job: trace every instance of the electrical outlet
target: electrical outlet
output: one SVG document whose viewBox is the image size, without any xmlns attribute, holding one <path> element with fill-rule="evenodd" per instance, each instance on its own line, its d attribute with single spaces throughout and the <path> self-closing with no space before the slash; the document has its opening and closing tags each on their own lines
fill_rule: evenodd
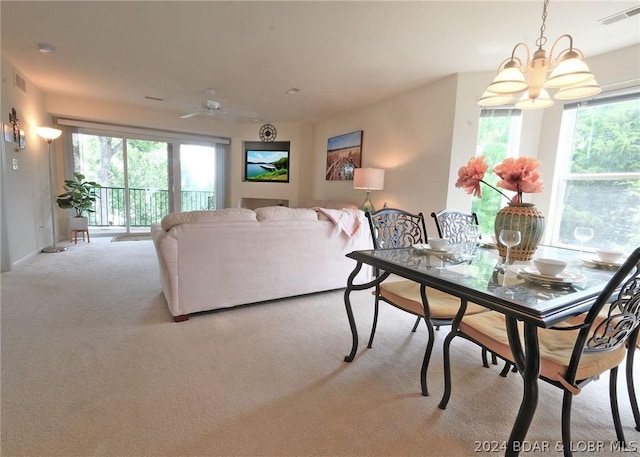
<svg viewBox="0 0 640 457">
<path fill-rule="evenodd" d="M 18 168 L 18 160 L 17 158 L 13 158 L 12 161 L 12 168 L 13 170 L 17 170 Z"/>
</svg>

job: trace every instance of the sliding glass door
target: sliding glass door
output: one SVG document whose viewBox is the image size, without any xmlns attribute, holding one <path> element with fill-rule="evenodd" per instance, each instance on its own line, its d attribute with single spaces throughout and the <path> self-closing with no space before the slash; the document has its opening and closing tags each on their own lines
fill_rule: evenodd
<svg viewBox="0 0 640 457">
<path fill-rule="evenodd" d="M 208 145 L 186 144 L 181 144 L 179 149 L 180 165 L 179 171 L 180 175 L 180 188 L 179 193 L 181 206 L 179 210 L 186 211 L 212 209 L 216 209 L 217 205 L 215 192 L 216 172 L 216 147 Z"/>
<path fill-rule="evenodd" d="M 115 131 L 104 125 L 70 120 L 58 120 L 60 124 L 70 126 L 68 131 L 72 142 L 72 153 L 66 173 L 69 178 L 72 171 L 83 173 L 87 179 L 101 184 L 100 197 L 96 204 L 95 213 L 89 214 L 89 224 L 94 234 L 109 233 L 148 232 L 152 224 L 160 222 L 163 217 L 171 212 L 224 208 L 225 194 L 226 157 L 229 152 L 229 141 L 221 138 L 145 130 L 123 127 Z"/>
<path fill-rule="evenodd" d="M 90 226 L 116 232 L 148 231 L 151 224 L 158 222 L 169 212 L 168 171 L 169 144 L 165 142 L 136 139 L 125 139 L 121 137 L 81 133 L 75 133 L 73 137 L 74 163 L 74 171 L 82 173 L 89 180 L 95 181 L 101 184 L 100 197 L 96 205 L 95 212 L 89 215 Z"/>
<path fill-rule="evenodd" d="M 148 231 L 151 224 L 159 222 L 169 211 L 169 191 L 168 166 L 169 144 L 165 142 L 133 139 L 127 139 L 125 151 L 126 155 L 124 181 L 127 231 Z"/>
</svg>

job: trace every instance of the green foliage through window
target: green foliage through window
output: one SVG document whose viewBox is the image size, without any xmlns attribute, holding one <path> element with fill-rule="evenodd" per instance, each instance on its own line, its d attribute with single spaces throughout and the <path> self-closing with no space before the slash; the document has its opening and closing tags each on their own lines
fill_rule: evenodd
<svg viewBox="0 0 640 457">
<path fill-rule="evenodd" d="M 560 150 L 559 154 L 567 159 L 562 170 L 561 191 L 563 195 L 556 241 L 565 245 L 580 246 L 573 236 L 575 226 L 593 227 L 595 237 L 587 243 L 586 248 L 616 248 L 630 252 L 640 245 L 640 146 L 640 93 L 627 95 L 600 99 L 593 103 L 577 104 L 565 107 L 562 121 L 565 138 L 559 143 L 572 145 L 570 150 Z"/>
<path fill-rule="evenodd" d="M 496 165 L 500 163 L 507 157 L 518 155 L 514 145 L 517 145 L 520 132 L 521 110 L 507 109 L 482 109 L 479 123 L 476 156 L 485 156 L 485 161 L 490 166 L 483 180 L 495 187 L 499 177 L 490 171 Z M 472 211 L 477 213 L 479 223 L 482 233 L 493 233 L 495 217 L 499 210 L 507 204 L 507 200 L 494 190 L 482 185 L 482 199 L 474 198 L 472 204 Z"/>
</svg>

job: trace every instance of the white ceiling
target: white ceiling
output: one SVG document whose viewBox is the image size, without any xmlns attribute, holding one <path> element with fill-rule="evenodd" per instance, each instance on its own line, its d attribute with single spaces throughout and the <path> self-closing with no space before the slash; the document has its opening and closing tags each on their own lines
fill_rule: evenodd
<svg viewBox="0 0 640 457">
<path fill-rule="evenodd" d="M 342 1 L 274 1 L 194 1 L 102 1 L 1 1 L 1 53 L 44 92 L 92 98 L 171 111 L 178 116 L 193 111 L 205 97 L 204 88 L 216 88 L 215 99 L 226 108 L 253 111 L 265 122 L 316 121 L 343 111 L 373 103 L 458 72 L 494 71 L 520 40 L 533 48 L 540 32 L 543 1 Z M 547 52 L 556 38 L 565 33 L 573 35 L 575 45 L 588 57 L 640 42 L 640 15 L 604 27 L 597 20 L 640 5 L 638 1 L 589 1 L 551 0 L 546 24 Z M 36 49 L 41 41 L 57 47 L 55 55 L 44 55 Z M 285 94 L 292 86 L 302 90 L 296 95 Z M 145 96 L 160 98 L 165 101 L 146 100 Z"/>
</svg>

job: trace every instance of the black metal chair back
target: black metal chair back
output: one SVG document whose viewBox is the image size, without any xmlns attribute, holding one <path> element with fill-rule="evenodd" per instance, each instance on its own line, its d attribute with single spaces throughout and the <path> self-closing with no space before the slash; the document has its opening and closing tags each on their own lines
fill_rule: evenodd
<svg viewBox="0 0 640 457">
<path fill-rule="evenodd" d="M 637 248 L 628 258 L 598 296 L 585 319 L 585 323 L 577 340 L 572 357 L 572 364 L 569 368 L 569 376 L 574 375 L 582 353 L 593 353 L 613 350 L 626 343 L 628 338 L 637 337 L 637 330 L 640 323 L 640 248 Z M 608 307 L 607 317 L 602 321 L 602 311 Z M 637 341 L 633 341 L 634 346 Z"/>
<path fill-rule="evenodd" d="M 465 213 L 458 211 L 444 209 L 438 212 L 432 212 L 431 215 L 435 222 L 439 237 L 448 239 L 450 243 L 461 243 L 465 241 L 465 227 L 471 224 L 478 225 L 477 213 Z"/>
<path fill-rule="evenodd" d="M 427 243 L 427 232 L 423 213 L 413 214 L 402 210 L 390 208 L 385 208 L 374 212 L 365 214 L 368 220 L 373 241 L 374 249 L 384 249 L 409 247 L 415 244 Z"/>
</svg>

